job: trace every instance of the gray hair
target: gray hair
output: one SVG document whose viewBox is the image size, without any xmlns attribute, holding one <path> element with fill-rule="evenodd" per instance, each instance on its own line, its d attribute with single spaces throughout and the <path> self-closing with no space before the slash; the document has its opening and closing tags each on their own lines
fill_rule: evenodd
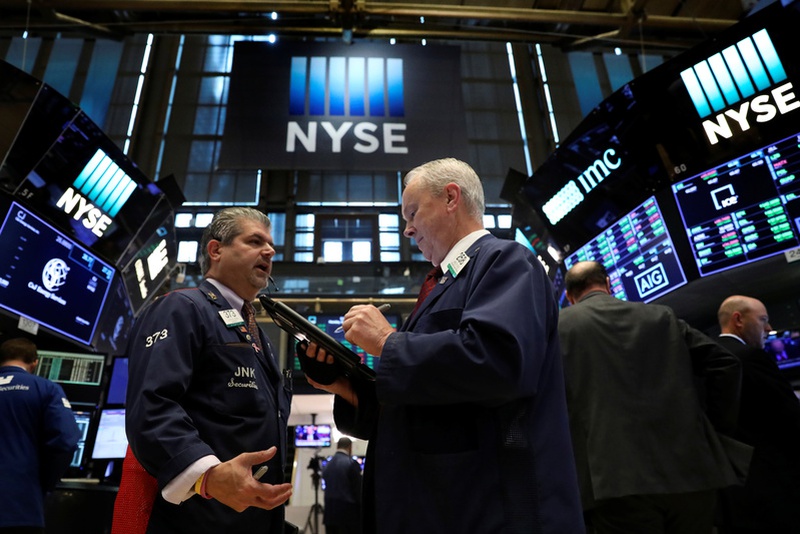
<svg viewBox="0 0 800 534">
<path fill-rule="evenodd" d="M 461 189 L 469 215 L 481 222 L 485 209 L 484 190 L 480 179 L 472 167 L 465 162 L 452 158 L 444 158 L 425 163 L 413 169 L 406 174 L 403 182 L 405 187 L 413 180 L 420 180 L 429 192 L 436 196 L 441 195 L 446 185 L 452 182 L 457 184 Z"/>
<path fill-rule="evenodd" d="M 204 230 L 200 244 L 200 253 L 198 261 L 202 274 L 207 272 L 210 266 L 210 260 L 207 248 L 209 241 L 213 239 L 219 241 L 224 245 L 229 245 L 241 232 L 241 219 L 248 219 L 263 224 L 266 228 L 270 228 L 271 223 L 267 215 L 256 209 L 248 207 L 232 207 L 222 209 L 215 214 L 211 222 Z"/>
</svg>

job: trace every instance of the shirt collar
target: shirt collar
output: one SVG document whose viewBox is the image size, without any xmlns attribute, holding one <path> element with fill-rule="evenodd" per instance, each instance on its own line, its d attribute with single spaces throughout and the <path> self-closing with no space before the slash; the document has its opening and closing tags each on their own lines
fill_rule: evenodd
<svg viewBox="0 0 800 534">
<path fill-rule="evenodd" d="M 236 294 L 235 292 L 217 280 L 210 278 L 205 279 L 216 288 L 224 299 L 230 304 L 232 308 L 241 311 L 244 303 L 244 299 Z"/>
<path fill-rule="evenodd" d="M 730 337 L 736 339 L 742 343 L 742 344 L 746 344 L 744 340 L 740 337 L 732 333 L 722 333 L 718 336 L 721 337 Z"/>
<path fill-rule="evenodd" d="M 456 257 L 463 252 L 464 253 L 480 238 L 491 232 L 485 229 L 480 229 L 468 234 L 456 243 L 447 254 L 440 265 L 443 272 L 446 272 L 448 265 L 454 262 Z"/>
</svg>

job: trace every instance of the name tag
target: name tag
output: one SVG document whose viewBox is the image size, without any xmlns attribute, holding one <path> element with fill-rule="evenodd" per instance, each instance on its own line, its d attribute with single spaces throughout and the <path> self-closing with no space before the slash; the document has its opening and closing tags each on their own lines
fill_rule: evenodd
<svg viewBox="0 0 800 534">
<path fill-rule="evenodd" d="M 232 328 L 244 325 L 244 320 L 239 311 L 235 309 L 226 309 L 218 312 L 223 321 L 228 328 Z"/>
<path fill-rule="evenodd" d="M 459 273 L 470 260 L 469 256 L 465 252 L 461 252 L 454 260 L 453 262 L 447 265 L 447 270 L 453 278 L 456 278 Z"/>
</svg>

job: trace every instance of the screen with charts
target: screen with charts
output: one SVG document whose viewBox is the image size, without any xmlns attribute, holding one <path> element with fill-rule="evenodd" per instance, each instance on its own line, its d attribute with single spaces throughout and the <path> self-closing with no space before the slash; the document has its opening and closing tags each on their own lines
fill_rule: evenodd
<svg viewBox="0 0 800 534">
<path fill-rule="evenodd" d="M 101 355 L 43 350 L 37 350 L 39 358 L 39 363 L 36 369 L 36 374 L 55 382 L 62 384 L 69 384 L 89 386 L 100 386 L 104 367 L 105 356 Z"/>
<path fill-rule="evenodd" d="M 102 409 L 93 446 L 91 459 L 121 459 L 125 457 L 128 443 L 125 431 L 125 409 L 119 408 L 117 409 Z"/>
<path fill-rule="evenodd" d="M 115 272 L 113 267 L 16 202 L 12 202 L 0 229 L 0 289 L 0 308 L 51 329 L 56 333 L 86 345 L 91 344 Z"/>
<path fill-rule="evenodd" d="M 566 258 L 565 265 L 568 269 L 580 261 L 598 261 L 604 265 L 610 277 L 612 296 L 625 300 L 649 302 L 685 284 L 686 277 L 674 249 L 673 243 L 655 197 L 651 197 L 629 213 L 614 223 L 588 243 Z"/>
<path fill-rule="evenodd" d="M 777 254 L 800 245 L 800 135 L 794 135 L 688 179 L 672 185 L 672 191 L 677 203 L 694 258 L 701 276 L 705 276 Z"/>
<path fill-rule="evenodd" d="M 312 323 L 358 355 L 361 359 L 362 363 L 373 370 L 377 370 L 380 358 L 368 354 L 361 348 L 352 344 L 345 339 L 343 332 L 335 331 L 342 325 L 343 319 L 343 315 L 333 314 L 316 314 L 307 316 L 308 321 Z M 385 314 L 385 316 L 393 328 L 397 329 L 400 324 L 400 316 L 396 314 Z M 295 355 L 293 367 L 293 372 L 302 372 L 297 356 Z"/>
</svg>

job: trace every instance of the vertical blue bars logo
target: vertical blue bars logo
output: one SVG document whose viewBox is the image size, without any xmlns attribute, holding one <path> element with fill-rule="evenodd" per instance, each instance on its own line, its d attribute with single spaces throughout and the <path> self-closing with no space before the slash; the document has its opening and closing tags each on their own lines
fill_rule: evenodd
<svg viewBox="0 0 800 534">
<path fill-rule="evenodd" d="M 766 29 L 762 29 L 751 36 L 746 38 L 682 72 L 681 77 L 700 117 L 705 118 L 713 112 L 718 112 L 754 94 L 758 91 L 762 91 L 786 79 L 787 75 Z"/>
<path fill-rule="evenodd" d="M 106 154 L 99 148 L 72 184 L 99 208 L 113 218 L 129 198 L 136 188 L 136 183 Z"/>
<path fill-rule="evenodd" d="M 291 58 L 289 114 L 294 115 L 314 115 L 370 117 L 403 117 L 404 112 L 403 60 L 398 58 L 362 57 L 312 57 L 296 56 Z"/>
</svg>

